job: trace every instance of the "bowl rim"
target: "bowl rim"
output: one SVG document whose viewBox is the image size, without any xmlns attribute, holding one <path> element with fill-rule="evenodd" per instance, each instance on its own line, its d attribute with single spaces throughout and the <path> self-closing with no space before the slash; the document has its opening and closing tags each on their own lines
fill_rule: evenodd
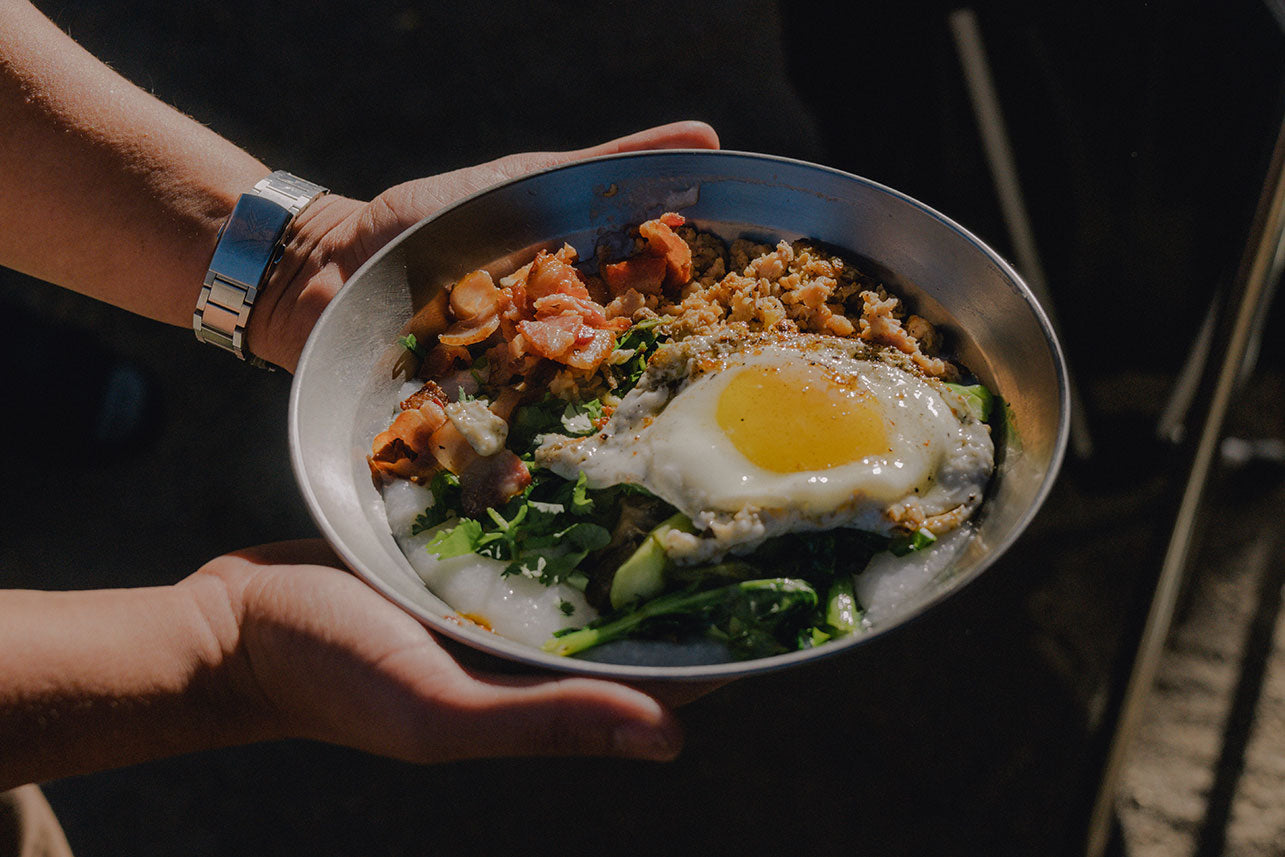
<svg viewBox="0 0 1285 857">
<path fill-rule="evenodd" d="M 430 630 L 500 659 L 550 671 L 622 680 L 704 681 L 767 673 L 844 653 L 916 622 L 973 583 L 1020 538 L 1045 502 L 1059 474 L 1068 444 L 1070 418 L 1069 371 L 1054 326 L 1026 283 L 1009 262 L 965 227 L 926 203 L 875 180 L 821 164 L 783 156 L 724 149 L 660 149 L 607 154 L 553 165 L 487 186 L 425 216 L 386 243 L 349 276 L 320 315 L 303 348 L 292 380 L 288 403 L 288 443 L 292 470 L 310 515 L 331 548 L 361 580 Z M 319 341 L 316 331 L 324 329 L 329 317 L 338 312 L 347 288 L 394 251 L 413 232 L 459 208 L 511 186 L 561 172 L 610 161 L 672 158 L 676 156 L 772 162 L 829 173 L 899 200 L 938 221 L 984 255 L 1020 293 L 1042 331 L 1055 371 L 1060 413 L 1046 472 L 1022 515 L 1016 519 L 1005 538 L 992 545 L 965 578 L 914 605 L 890 625 L 821 646 L 754 659 L 711 664 L 656 666 L 618 664 L 555 656 L 534 647 L 494 635 L 489 639 L 423 610 L 366 568 L 366 563 L 350 551 L 327 518 L 307 473 L 300 436 L 301 384 Z"/>
</svg>

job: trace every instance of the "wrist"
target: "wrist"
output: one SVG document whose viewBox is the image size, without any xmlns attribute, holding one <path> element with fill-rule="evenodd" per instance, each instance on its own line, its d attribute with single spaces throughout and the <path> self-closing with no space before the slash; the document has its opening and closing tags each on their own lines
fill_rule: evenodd
<svg viewBox="0 0 1285 857">
<path fill-rule="evenodd" d="M 232 746 L 286 737 L 286 730 L 275 706 L 258 682 L 242 636 L 246 613 L 241 595 L 246 581 L 230 580 L 217 574 L 197 572 L 174 587 L 188 600 L 196 618 L 196 637 L 204 641 L 199 649 L 198 662 L 184 691 L 188 707 L 202 723 L 212 746 Z"/>
<path fill-rule="evenodd" d="M 25 782 L 45 780 L 270 737 L 272 721 L 244 690 L 227 637 L 226 620 L 210 621 L 212 592 L 202 594 L 183 586 L 62 592 L 12 591 L 0 593 L 0 748 L 0 789 Z"/>
<path fill-rule="evenodd" d="M 352 270 L 346 263 L 347 235 L 356 214 L 365 204 L 336 194 L 328 194 L 319 198 L 296 218 L 286 238 L 280 258 L 263 287 L 249 320 L 247 334 L 254 353 L 271 363 L 293 372 L 312 327 Z"/>
<path fill-rule="evenodd" d="M 192 318 L 193 328 L 198 340 L 231 352 L 238 358 L 257 366 L 271 368 L 270 362 L 250 348 L 248 327 L 260 294 L 283 255 L 289 236 L 298 229 L 297 221 L 310 206 L 327 193 L 327 189 L 279 169 L 261 179 L 239 196 L 219 231 Z"/>
</svg>

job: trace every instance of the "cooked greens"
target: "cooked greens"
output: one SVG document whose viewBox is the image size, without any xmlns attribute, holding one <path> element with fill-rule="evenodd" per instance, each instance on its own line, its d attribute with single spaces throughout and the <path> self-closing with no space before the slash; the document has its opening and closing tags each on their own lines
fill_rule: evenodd
<svg viewBox="0 0 1285 857">
<path fill-rule="evenodd" d="M 937 538 L 927 527 L 890 537 L 844 527 L 823 531 L 797 531 L 766 540 L 750 553 L 703 565 L 677 565 L 666 552 L 665 539 L 673 533 L 697 533 L 689 517 L 640 486 L 626 483 L 599 490 L 590 489 L 584 472 L 572 482 L 535 463 L 534 453 L 546 434 L 583 438 L 599 430 L 611 414 L 602 397 L 574 403 L 550 394 L 517 407 L 509 421 L 507 446 L 529 470 L 530 482 L 514 497 L 482 514 L 464 516 L 460 479 L 444 469 L 434 475 L 429 486 L 434 502 L 415 519 L 412 534 L 434 531 L 426 549 L 442 559 L 473 554 L 504 562 L 503 575 L 522 575 L 548 585 L 566 583 L 580 590 L 603 615 L 583 627 L 562 630 L 545 644 L 545 651 L 568 656 L 623 637 L 682 641 L 699 635 L 723 642 L 736 657 L 755 657 L 815 646 L 862 630 L 863 612 L 853 581 L 876 553 L 887 551 L 899 556 L 932 546 Z M 620 397 L 637 384 L 660 341 L 658 317 L 637 323 L 619 335 L 610 363 L 611 396 Z M 994 398 L 983 385 L 948 384 L 979 421 L 989 420 Z M 486 389 L 487 362 L 479 357 L 470 368 L 483 396 L 497 391 Z M 576 611 L 570 601 L 559 600 L 557 608 L 568 617 Z M 400 344 L 423 356 L 413 335 Z"/>
<path fill-rule="evenodd" d="M 561 655 L 571 655 L 626 636 L 651 622 L 664 620 L 677 625 L 692 624 L 725 641 L 733 652 L 744 657 L 755 657 L 782 652 L 792 648 L 781 641 L 779 633 L 792 617 L 815 608 L 818 601 L 817 593 L 806 581 L 785 578 L 746 581 L 710 590 L 688 589 L 662 596 L 627 610 L 605 616 L 583 628 L 557 633 L 544 647 L 545 651 Z"/>
</svg>

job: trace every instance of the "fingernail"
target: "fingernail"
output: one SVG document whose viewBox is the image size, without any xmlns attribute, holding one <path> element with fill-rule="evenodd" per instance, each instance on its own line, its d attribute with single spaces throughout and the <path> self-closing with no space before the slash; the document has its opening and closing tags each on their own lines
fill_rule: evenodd
<svg viewBox="0 0 1285 857">
<path fill-rule="evenodd" d="M 612 735 L 612 745 L 616 752 L 623 756 L 660 761 L 669 761 L 677 756 L 679 749 L 678 742 L 663 729 L 639 723 L 633 722 L 617 726 Z"/>
</svg>

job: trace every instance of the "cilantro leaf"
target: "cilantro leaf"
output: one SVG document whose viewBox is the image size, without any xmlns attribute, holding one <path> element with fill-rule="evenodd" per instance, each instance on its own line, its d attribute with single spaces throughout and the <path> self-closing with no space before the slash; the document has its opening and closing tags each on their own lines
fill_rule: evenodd
<svg viewBox="0 0 1285 857">
<path fill-rule="evenodd" d="M 594 501 L 588 494 L 587 476 L 582 470 L 578 476 L 576 483 L 572 486 L 571 493 L 570 508 L 573 514 L 586 515 L 594 510 Z"/>
<path fill-rule="evenodd" d="M 561 416 L 560 421 L 565 433 L 571 436 L 585 436 L 593 433 L 597 428 L 596 421 L 603 417 L 603 406 L 600 400 L 594 399 L 581 403 L 568 403 L 565 407 Z"/>
<path fill-rule="evenodd" d="M 483 535 L 482 522 L 469 518 L 461 518 L 456 525 L 439 531 L 426 545 L 426 549 L 440 558 L 446 559 L 475 552 Z"/>
<path fill-rule="evenodd" d="M 499 508 L 490 508 L 478 519 L 461 519 L 455 526 L 441 532 L 429 543 L 429 549 L 443 558 L 471 552 L 507 563 L 503 575 L 520 574 L 550 585 L 562 581 L 583 590 L 589 579 L 578 567 L 589 555 L 606 547 L 611 540 L 610 529 L 618 512 L 612 491 L 592 492 L 583 473 L 575 481 L 565 480 L 549 469 L 536 467 L 532 472 L 532 481 L 522 492 Z M 440 507 L 459 502 L 458 480 L 444 475 L 432 485 L 437 502 L 422 515 L 420 523 L 428 525 Z"/>
<path fill-rule="evenodd" d="M 429 487 L 435 502 L 416 517 L 411 528 L 411 534 L 416 535 L 433 528 L 459 515 L 461 497 L 458 477 L 448 471 L 441 471 L 433 477 Z"/>
<path fill-rule="evenodd" d="M 620 395 L 635 387 L 646 368 L 647 362 L 658 346 L 660 337 L 656 328 L 666 320 L 661 318 L 651 318 L 636 323 L 623 334 L 617 344 L 617 350 L 633 352 L 630 357 L 617 366 L 618 371 L 617 386 L 615 392 Z"/>
<path fill-rule="evenodd" d="M 537 438 L 544 434 L 562 433 L 564 429 L 561 418 L 568 404 L 551 394 L 546 394 L 544 398 L 536 402 L 525 404 L 516 410 L 510 423 L 509 436 L 509 444 L 519 455 L 532 453 Z"/>
<path fill-rule="evenodd" d="M 408 334 L 404 336 L 398 337 L 396 341 L 403 347 L 421 359 L 425 358 L 425 351 L 418 343 L 415 334 Z"/>
</svg>

